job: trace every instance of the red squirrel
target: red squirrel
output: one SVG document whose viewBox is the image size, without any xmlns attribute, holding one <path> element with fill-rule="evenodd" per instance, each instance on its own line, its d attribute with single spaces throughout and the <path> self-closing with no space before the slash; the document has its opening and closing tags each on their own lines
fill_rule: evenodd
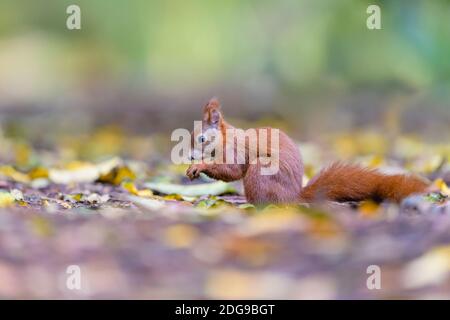
<svg viewBox="0 0 450 320">
<path fill-rule="evenodd" d="M 186 174 L 191 180 L 197 178 L 202 172 L 211 178 L 228 182 L 243 179 L 244 190 L 247 201 L 253 204 L 282 204 L 311 203 L 323 200 L 337 201 L 338 202 L 371 200 L 379 202 L 386 200 L 397 202 L 412 194 L 426 192 L 429 184 L 416 176 L 400 174 L 390 175 L 384 174 L 375 169 L 365 168 L 354 164 L 334 163 L 312 178 L 306 186 L 302 186 L 304 170 L 302 159 L 297 145 L 283 132 L 272 128 L 256 128 L 257 140 L 260 139 L 262 129 L 269 130 L 269 135 L 272 131 L 276 130 L 278 134 L 278 170 L 275 174 L 267 175 L 261 175 L 261 169 L 264 165 L 259 160 L 260 148 L 256 152 L 256 162 L 250 162 L 248 157 L 249 149 L 248 141 L 246 139 L 245 148 L 246 154 L 243 162 L 228 164 L 214 160 L 208 163 L 204 161 L 204 151 L 211 142 L 207 132 L 214 131 L 221 136 L 223 143 L 223 152 L 232 149 L 237 155 L 237 145 L 235 140 L 227 139 L 226 130 L 237 130 L 223 119 L 219 101 L 214 97 L 203 107 L 203 114 L 201 132 L 194 132 L 191 136 L 191 146 L 193 154 L 190 160 L 199 160 L 203 162 L 193 164 L 188 168 Z M 270 153 L 271 138 L 269 136 L 267 151 L 266 155 Z"/>
</svg>

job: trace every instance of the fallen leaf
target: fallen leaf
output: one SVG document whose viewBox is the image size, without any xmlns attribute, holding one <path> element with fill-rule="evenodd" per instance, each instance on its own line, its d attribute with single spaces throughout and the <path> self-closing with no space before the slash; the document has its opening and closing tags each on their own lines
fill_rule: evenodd
<svg viewBox="0 0 450 320">
<path fill-rule="evenodd" d="M 121 166 L 115 168 L 108 173 L 100 176 L 98 180 L 101 182 L 105 183 L 109 183 L 115 185 L 119 185 L 124 182 L 129 181 L 134 181 L 136 178 L 136 174 L 129 167 L 125 166 Z"/>
<path fill-rule="evenodd" d="M 153 211 L 155 211 L 165 207 L 165 202 L 162 200 L 149 198 L 145 198 L 136 196 L 130 196 L 129 199 L 132 202 L 137 206 L 146 209 Z"/>
<path fill-rule="evenodd" d="M 439 178 L 433 182 L 433 185 L 437 187 L 443 195 L 448 196 L 450 196 L 450 189 L 447 185 L 443 179 Z"/>
<path fill-rule="evenodd" d="M 8 192 L 1 192 L 0 190 L 0 208 L 2 208 L 10 206 L 14 204 L 15 200 L 14 196 L 10 193 Z"/>
<path fill-rule="evenodd" d="M 222 181 L 218 181 L 216 182 L 203 184 L 189 185 L 181 185 L 166 183 L 146 183 L 145 186 L 155 191 L 165 194 L 179 194 L 183 196 L 189 196 L 214 195 L 218 195 L 228 193 L 236 193 L 236 189 L 230 184 Z"/>
<path fill-rule="evenodd" d="M 129 192 L 134 195 L 142 197 L 149 197 L 153 196 L 153 192 L 150 190 L 149 189 L 139 190 L 133 182 L 129 181 L 122 183 L 122 187 Z"/>
<path fill-rule="evenodd" d="M 74 167 L 70 169 L 50 169 L 49 174 L 49 179 L 53 182 L 59 184 L 82 183 L 93 182 L 99 178 L 99 171 L 94 165 L 90 164 L 86 164 L 78 167 Z"/>
<path fill-rule="evenodd" d="M 358 210 L 362 217 L 374 217 L 378 215 L 380 210 L 380 206 L 376 203 L 372 201 L 364 201 L 359 205 Z"/>
<path fill-rule="evenodd" d="M 106 195 L 100 195 L 96 193 L 92 193 L 87 196 L 83 197 L 84 200 L 92 204 L 103 204 L 107 202 L 110 198 L 109 195 L 105 194 Z"/>
<path fill-rule="evenodd" d="M 28 183 L 29 179 L 28 175 L 18 171 L 11 166 L 1 166 L 0 169 L 0 177 L 2 176 L 14 181 L 24 183 Z"/>
<path fill-rule="evenodd" d="M 16 201 L 23 201 L 24 199 L 23 193 L 20 190 L 16 189 L 12 189 L 14 190 L 10 190 L 12 191 L 10 192 L 13 197 Z"/>
<path fill-rule="evenodd" d="M 186 248 L 191 246 L 198 236 L 198 232 L 196 228 L 185 224 L 178 224 L 176 225 L 170 226 L 165 230 L 163 239 L 166 244 L 167 245 L 174 248 Z"/>
<path fill-rule="evenodd" d="M 49 174 L 49 170 L 43 167 L 36 167 L 29 171 L 28 174 L 29 178 L 32 180 L 44 178 L 48 178 Z"/>
</svg>

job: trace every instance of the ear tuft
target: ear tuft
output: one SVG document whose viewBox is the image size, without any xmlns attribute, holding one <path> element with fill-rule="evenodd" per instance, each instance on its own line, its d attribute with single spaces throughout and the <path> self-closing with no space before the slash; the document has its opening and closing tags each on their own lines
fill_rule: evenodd
<svg viewBox="0 0 450 320">
<path fill-rule="evenodd" d="M 220 103 L 218 99 L 219 98 L 213 97 L 208 102 L 204 107 L 204 113 L 210 113 L 208 112 L 214 109 L 220 109 Z"/>
<path fill-rule="evenodd" d="M 207 105 L 208 106 L 211 108 L 220 108 L 220 103 L 218 98 L 216 97 L 214 97 L 210 99 Z"/>
<path fill-rule="evenodd" d="M 205 106 L 203 112 L 203 116 L 204 120 L 205 120 L 212 124 L 217 124 L 221 121 L 220 103 L 217 97 L 212 97 Z"/>
</svg>

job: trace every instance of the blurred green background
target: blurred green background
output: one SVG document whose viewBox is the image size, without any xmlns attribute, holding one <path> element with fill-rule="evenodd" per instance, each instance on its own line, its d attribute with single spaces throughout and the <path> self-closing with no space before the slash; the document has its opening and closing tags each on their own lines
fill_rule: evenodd
<svg viewBox="0 0 450 320">
<path fill-rule="evenodd" d="M 133 133 L 169 132 L 178 127 L 191 127 L 193 119 L 198 119 L 201 106 L 213 95 L 221 98 L 225 112 L 232 119 L 266 122 L 286 127 L 298 139 L 314 139 L 319 133 L 351 130 L 364 126 L 372 126 L 381 131 L 388 129 L 411 133 L 447 143 L 450 117 L 450 0 L 421 1 L 413 0 L 380 1 L 344 0 L 220 1 L 78 0 L 64 1 L 1 0 L 0 5 L 0 123 L 6 133 L 28 136 L 37 141 L 44 140 L 48 133 L 89 131 L 100 126 L 113 123 Z M 366 9 L 371 3 L 381 6 L 382 30 L 368 30 L 366 26 Z M 82 30 L 66 29 L 66 7 L 74 3 L 81 7 Z"/>
</svg>

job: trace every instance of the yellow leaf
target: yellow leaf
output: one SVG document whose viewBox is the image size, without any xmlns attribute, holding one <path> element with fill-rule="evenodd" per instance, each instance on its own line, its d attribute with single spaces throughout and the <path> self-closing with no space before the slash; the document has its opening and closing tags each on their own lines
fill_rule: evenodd
<svg viewBox="0 0 450 320">
<path fill-rule="evenodd" d="M 81 161 L 71 161 L 65 165 L 65 168 L 68 170 L 77 170 L 83 168 L 89 167 L 93 166 L 90 163 Z"/>
<path fill-rule="evenodd" d="M 144 190 L 138 190 L 137 195 L 141 197 L 149 197 L 153 196 L 153 192 L 151 190 L 147 189 L 142 189 Z"/>
<path fill-rule="evenodd" d="M 15 198 L 8 192 L 0 192 L 0 208 L 8 207 L 14 204 L 15 200 Z"/>
<path fill-rule="evenodd" d="M 177 224 L 167 228 L 164 235 L 164 241 L 168 246 L 176 248 L 183 248 L 190 247 L 196 239 L 198 237 L 198 233 L 197 229 L 191 226 L 182 224 Z"/>
<path fill-rule="evenodd" d="M 17 203 L 19 206 L 26 207 L 28 206 L 28 203 L 23 200 L 18 200 Z"/>
<path fill-rule="evenodd" d="M 49 170 L 43 167 L 37 167 L 28 172 L 28 175 L 31 180 L 33 180 L 41 178 L 48 178 L 49 174 Z"/>
<path fill-rule="evenodd" d="M 125 166 L 117 169 L 117 174 L 113 182 L 115 185 L 119 185 L 122 182 L 126 180 L 135 180 L 136 178 L 136 176 L 134 172 L 129 168 Z"/>
<path fill-rule="evenodd" d="M 380 155 L 373 155 L 375 156 L 371 157 L 370 161 L 368 162 L 368 166 L 374 168 L 380 167 L 384 162 L 384 158 Z"/>
<path fill-rule="evenodd" d="M 73 200 L 77 202 L 81 202 L 84 195 L 81 193 L 76 193 L 78 194 L 74 194 L 70 196 Z"/>
<path fill-rule="evenodd" d="M 163 197 L 166 200 L 172 200 L 183 201 L 184 199 L 181 195 L 177 194 L 170 194 Z"/>
<path fill-rule="evenodd" d="M 363 216 L 368 217 L 373 217 L 378 215 L 379 211 L 379 205 L 376 203 L 372 201 L 365 201 L 361 203 L 358 209 L 360 214 Z"/>
<path fill-rule="evenodd" d="M 151 197 L 153 196 L 153 192 L 151 190 L 147 189 L 139 190 L 133 182 L 128 181 L 122 183 L 122 187 L 129 192 L 134 195 L 142 197 Z"/>
<path fill-rule="evenodd" d="M 137 188 L 133 182 L 131 182 L 127 181 L 129 182 L 124 182 L 122 183 L 122 187 L 129 192 L 134 195 L 138 195 L 138 191 L 139 192 Z"/>
<path fill-rule="evenodd" d="M 100 176 L 99 181 L 106 183 L 110 183 L 116 185 L 120 185 L 122 182 L 127 181 L 132 181 L 136 179 L 136 175 L 135 174 L 129 167 L 125 166 L 121 166 L 121 167 L 114 168 L 112 171 L 106 174 Z"/>
<path fill-rule="evenodd" d="M 438 188 L 443 195 L 450 196 L 450 189 L 447 185 L 443 179 L 439 178 L 440 179 L 435 180 L 433 184 Z"/>
<path fill-rule="evenodd" d="M 28 165 L 30 160 L 31 154 L 32 152 L 30 146 L 25 143 L 19 143 L 15 145 L 15 162 L 19 167 L 23 167 Z"/>
<path fill-rule="evenodd" d="M 25 174 L 18 171 L 11 166 L 1 166 L 0 169 L 0 176 L 3 176 L 17 182 L 26 183 L 30 182 L 29 181 L 28 175 Z"/>
</svg>

